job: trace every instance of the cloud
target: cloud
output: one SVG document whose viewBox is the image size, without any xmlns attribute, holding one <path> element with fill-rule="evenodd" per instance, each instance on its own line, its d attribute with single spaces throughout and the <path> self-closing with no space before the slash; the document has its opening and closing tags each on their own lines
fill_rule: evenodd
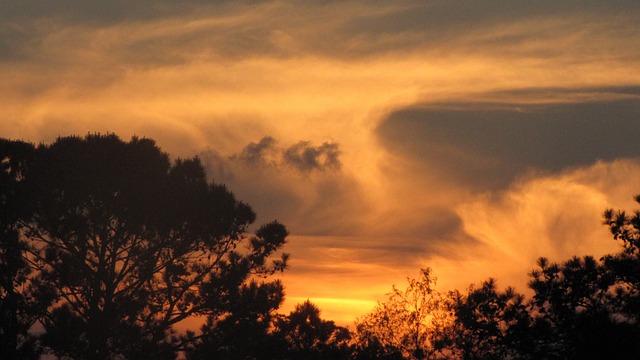
<svg viewBox="0 0 640 360">
<path fill-rule="evenodd" d="M 305 297 L 324 299 L 329 294 L 345 301 L 381 300 L 394 283 L 403 287 L 406 276 L 415 277 L 420 268 L 431 267 L 438 278 L 439 289 L 443 291 L 457 289 L 463 291 L 472 283 L 477 284 L 490 277 L 497 278 L 500 287 L 515 286 L 518 291 L 527 293 L 528 274 L 535 266 L 537 258 L 544 256 L 559 262 L 574 256 L 592 255 L 597 258 L 620 249 L 605 226 L 601 223 L 603 211 L 608 208 L 631 210 L 638 205 L 633 201 L 633 194 L 640 191 L 636 183 L 628 180 L 640 177 L 640 160 L 624 160 L 602 161 L 553 174 L 523 178 L 504 189 L 469 196 L 448 208 L 434 209 L 424 214 L 425 226 L 430 219 L 434 222 L 425 227 L 427 236 L 403 234 L 399 236 L 292 236 L 288 248 L 292 255 L 291 268 L 284 276 L 289 296 L 295 299 Z M 341 306 L 327 306 L 331 314 L 347 325 L 355 316 L 367 313 L 371 309 L 361 308 L 352 312 L 351 318 L 335 310 Z M 404 223 L 404 213 L 399 213 L 397 222 Z M 307 281 L 312 275 L 315 285 L 311 288 Z M 433 241 L 441 236 L 443 241 Z"/>
<path fill-rule="evenodd" d="M 636 72 L 640 37 L 635 20 L 636 3 L 566 5 L 544 2 L 545 7 L 521 0 L 508 7 L 494 0 L 480 6 L 466 2 L 418 1 L 401 3 L 253 1 L 249 2 L 203 1 L 185 3 L 141 1 L 133 5 L 122 2 L 68 1 L 42 4 L 36 1 L 4 2 L 0 25 L 0 70 L 4 79 L 0 85 L 1 131 L 17 137 L 36 137 L 35 124 L 67 120 L 78 124 L 80 134 L 91 130 L 105 121 L 107 112 L 127 121 L 164 124 L 217 122 L 226 117 L 252 117 L 274 124 L 267 132 L 276 135 L 277 122 L 302 124 L 291 131 L 305 132 L 301 137 L 321 143 L 329 136 L 347 137 L 354 130 L 341 128 L 344 122 L 355 123 L 369 130 L 371 114 L 419 100 L 466 99 L 490 91 L 528 86 L 563 86 L 632 85 L 638 83 Z M 307 129 L 327 126 L 322 132 Z M 256 137 L 243 137 L 242 142 Z"/>
<path fill-rule="evenodd" d="M 538 57 L 563 57 L 564 50 L 556 45 L 560 42 L 570 44 L 572 48 L 588 46 L 587 39 L 591 39 L 596 44 L 611 45 L 612 33 L 631 40 L 637 32 L 633 15 L 640 10 L 637 3 L 625 1 L 614 4 L 583 3 L 579 5 L 552 1 L 515 1 L 506 6 L 501 1 L 485 1 L 478 3 L 461 0 L 453 1 L 404 2 L 400 5 L 376 12 L 365 12 L 344 25 L 339 32 L 350 39 L 350 53 L 368 54 L 386 52 L 413 51 L 418 48 L 446 55 L 457 52 L 513 55 L 518 53 Z M 613 21 L 619 26 L 610 26 Z"/>
<path fill-rule="evenodd" d="M 458 264 L 463 267 L 473 266 L 477 269 L 468 271 L 484 277 L 493 276 L 498 278 L 504 286 L 515 285 L 522 291 L 526 291 L 527 273 L 535 267 L 535 260 L 542 256 L 558 262 L 577 256 L 591 255 L 597 258 L 605 254 L 620 251 L 620 244 L 615 242 L 607 227 L 602 224 L 602 214 L 607 208 L 632 210 L 638 205 L 633 202 L 633 195 L 640 192 L 640 188 L 628 179 L 640 176 L 640 162 L 636 159 L 603 161 L 554 174 L 531 177 L 514 183 L 507 189 L 478 195 L 457 206 L 456 211 L 464 223 L 464 231 L 484 244 L 484 251 L 477 253 L 477 263 Z M 449 260 L 443 259 L 441 265 Z M 446 280 L 457 282 L 454 278 Z"/>
<path fill-rule="evenodd" d="M 558 171 L 565 168 L 591 164 L 598 160 L 612 160 L 617 158 L 640 156 L 640 145 L 635 139 L 640 131 L 640 124 L 637 120 L 640 113 L 640 99 L 636 97 L 624 100 L 536 104 L 500 103 L 457 103 L 416 105 L 392 112 L 378 125 L 377 134 L 381 143 L 392 152 L 407 157 L 423 165 L 425 171 L 437 171 L 441 176 L 481 190 L 507 186 L 517 177 L 529 171 Z"/>
<path fill-rule="evenodd" d="M 257 211 L 260 221 L 269 221 L 275 218 L 283 222 L 296 234 L 338 234 L 355 233 L 366 215 L 367 199 L 360 184 L 350 175 L 341 171 L 340 151 L 337 143 L 327 142 L 317 146 L 308 141 L 300 141 L 288 146 L 281 146 L 276 139 L 270 136 L 266 136 L 257 142 L 249 142 L 240 152 L 229 155 L 223 155 L 213 150 L 204 151 L 200 155 L 211 177 L 217 182 L 225 183 L 242 200 L 247 202 Z"/>
<path fill-rule="evenodd" d="M 240 154 L 236 156 L 232 156 L 232 158 L 236 157 L 240 159 L 253 165 L 262 164 L 268 161 L 265 159 L 268 153 L 273 153 L 275 149 L 276 140 L 274 138 L 269 136 L 265 136 L 257 143 L 252 142 L 245 146 L 245 147 Z M 268 162 L 272 164 L 273 160 Z"/>
<path fill-rule="evenodd" d="M 260 165 L 267 165 L 279 168 L 283 166 L 288 166 L 302 173 L 308 173 L 315 170 L 320 171 L 339 170 L 341 166 L 341 162 L 339 158 L 340 152 L 338 144 L 333 142 L 325 142 L 319 146 L 315 146 L 309 141 L 302 141 L 285 148 L 281 148 L 277 146 L 277 142 L 272 136 L 265 136 L 258 142 L 251 142 L 244 147 L 240 154 L 230 156 L 231 160 L 239 159 L 253 166 Z"/>
<path fill-rule="evenodd" d="M 317 146 L 308 141 L 299 141 L 291 145 L 281 144 L 274 137 L 265 136 L 256 142 L 250 142 L 237 153 L 226 156 L 211 149 L 200 154 L 213 181 L 224 183 L 242 200 L 247 202 L 256 209 L 261 222 L 276 218 L 285 223 L 295 235 L 320 236 L 370 237 L 370 242 L 347 243 L 342 244 L 347 248 L 354 246 L 352 254 L 381 254 L 392 262 L 398 256 L 420 258 L 425 254 L 440 253 L 456 257 L 452 247 L 462 243 L 472 246 L 478 241 L 464 233 L 462 220 L 451 208 L 452 204 L 421 202 L 416 193 L 411 200 L 402 199 L 399 203 L 387 203 L 382 194 L 371 191 L 350 172 L 342 167 L 340 146 L 333 142 L 325 142 Z M 394 238 L 389 245 L 383 243 Z"/>
<path fill-rule="evenodd" d="M 289 164 L 295 167 L 301 171 L 308 172 L 314 170 L 337 169 L 341 168 L 341 163 L 339 159 L 340 152 L 337 144 L 326 142 L 317 147 L 312 146 L 310 142 L 306 141 L 302 141 L 286 149 L 284 153 L 284 160 Z"/>
<path fill-rule="evenodd" d="M 201 1 L 176 3 L 171 1 L 141 1 L 131 4 L 127 2 L 69 1 L 42 4 L 36 1 L 7 2 L 0 17 L 5 25 L 0 27 L 0 46 L 6 49 L 6 60 L 15 59 L 21 54 L 20 60 L 52 61 L 51 55 L 58 55 L 55 60 L 73 60 L 63 53 L 72 53 L 77 60 L 83 60 L 86 50 L 99 51 L 102 58 L 131 66 L 161 66 L 190 63 L 195 57 L 219 61 L 238 61 L 254 58 L 294 59 L 308 55 L 330 59 L 353 60 L 403 54 L 428 53 L 434 55 L 481 54 L 490 56 L 556 58 L 575 57 L 577 49 L 584 60 L 605 59 L 637 55 L 638 31 L 635 21 L 639 8 L 635 1 L 600 4 L 594 3 L 568 4 L 551 1 L 534 2 L 516 1 L 506 8 L 500 1 L 488 1 L 478 4 L 462 1 L 413 1 L 384 4 L 361 1 L 349 2 L 315 2 L 265 1 L 238 2 L 222 1 Z M 566 54 L 569 47 L 574 54 Z"/>
</svg>

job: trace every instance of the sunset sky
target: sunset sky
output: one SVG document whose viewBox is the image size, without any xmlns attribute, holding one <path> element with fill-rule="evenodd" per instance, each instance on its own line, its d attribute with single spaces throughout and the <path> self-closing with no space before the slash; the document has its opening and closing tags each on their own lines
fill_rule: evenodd
<svg viewBox="0 0 640 360">
<path fill-rule="evenodd" d="M 396 284 L 403 286 L 406 277 L 417 277 L 421 267 L 432 267 L 441 290 L 460 289 L 494 276 L 502 288 L 511 285 L 526 293 L 527 274 L 541 255 L 559 261 L 574 255 L 600 255 L 618 249 L 601 220 L 605 208 L 634 210 L 633 195 L 640 193 L 640 8 L 639 1 L 266 1 L 35 1 L 0 1 L 0 137 L 49 143 L 59 136 L 114 132 L 127 141 L 133 135 L 152 138 L 174 158 L 200 156 L 212 180 L 223 183 L 258 212 L 258 224 L 278 219 L 292 232 L 285 250 L 291 254 L 290 269 L 282 275 L 287 295 L 286 311 L 308 298 L 321 307 L 323 317 L 346 325 L 367 312 Z"/>
</svg>

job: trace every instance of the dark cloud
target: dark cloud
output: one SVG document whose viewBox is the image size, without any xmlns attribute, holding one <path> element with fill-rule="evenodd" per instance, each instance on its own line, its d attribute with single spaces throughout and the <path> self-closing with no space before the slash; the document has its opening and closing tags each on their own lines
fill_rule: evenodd
<svg viewBox="0 0 640 360">
<path fill-rule="evenodd" d="M 307 141 L 301 141 L 289 146 L 281 146 L 275 138 L 266 136 L 257 142 L 250 142 L 238 154 L 224 155 L 210 149 L 200 154 L 210 176 L 214 181 L 224 183 L 242 200 L 248 202 L 259 215 L 258 223 L 277 219 L 288 225 L 295 234 L 319 235 L 356 233 L 362 222 L 361 216 L 365 215 L 363 209 L 367 207 L 360 187 L 352 177 L 341 171 L 339 146 L 335 143 L 327 142 L 317 146 Z"/>
<path fill-rule="evenodd" d="M 291 227 L 291 214 L 304 206 L 304 200 L 299 194 L 297 188 L 287 185 L 292 181 L 291 176 L 295 174 L 278 170 L 273 166 L 260 161 L 249 162 L 243 159 L 237 154 L 229 156 L 210 149 L 198 154 L 205 166 L 208 175 L 213 181 L 224 184 L 241 200 L 250 204 L 258 214 L 257 224 L 276 219 Z"/>
<path fill-rule="evenodd" d="M 631 98 L 626 100 L 536 105 L 459 103 L 417 106 L 410 107 L 392 112 L 378 125 L 377 134 L 382 144 L 395 154 L 415 160 L 423 170 L 434 173 L 450 182 L 459 182 L 479 188 L 503 187 L 512 182 L 515 176 L 529 170 L 557 171 L 565 168 L 591 164 L 595 161 L 640 156 L 640 142 L 636 141 L 640 133 L 640 100 Z M 637 92 L 638 88 L 631 88 L 630 94 Z"/>
<path fill-rule="evenodd" d="M 268 152 L 273 152 L 275 149 L 276 141 L 273 137 L 265 136 L 258 143 L 252 142 L 245 146 L 245 147 L 239 155 L 233 155 L 232 158 L 236 157 L 242 160 L 252 164 L 260 164 L 265 162 L 265 159 Z"/>
<path fill-rule="evenodd" d="M 408 261 L 417 262 L 423 257 L 437 254 L 457 258 L 457 246 L 479 246 L 478 240 L 465 233 L 463 222 L 456 212 L 449 207 L 414 204 L 404 204 L 403 211 L 415 210 L 411 214 L 395 210 L 375 215 L 364 188 L 342 169 L 338 144 L 327 142 L 317 146 L 307 141 L 301 141 L 289 146 L 281 145 L 274 137 L 265 136 L 261 140 L 247 144 L 239 153 L 227 156 L 211 150 L 200 154 L 210 175 L 215 181 L 225 183 L 240 199 L 249 203 L 258 212 L 258 223 L 275 219 L 283 222 L 297 235 L 329 236 L 327 242 L 303 245 L 312 247 L 321 252 L 331 248 L 338 248 L 349 252 L 349 257 L 358 261 L 368 260 L 388 264 L 397 264 Z M 365 235 L 371 236 L 367 241 Z"/>
<path fill-rule="evenodd" d="M 290 147 L 284 151 L 284 161 L 287 163 L 304 172 L 308 172 L 314 170 L 339 169 L 341 165 L 339 157 L 340 152 L 337 144 L 326 142 L 319 146 L 315 147 L 309 142 L 305 141 L 302 141 Z"/>
<path fill-rule="evenodd" d="M 231 155 L 229 159 L 233 160 L 238 159 L 252 165 L 268 165 L 276 167 L 288 166 L 302 173 L 308 173 L 312 171 L 339 170 L 341 166 L 340 156 L 340 152 L 338 144 L 330 142 L 326 142 L 318 146 L 314 146 L 310 141 L 301 141 L 286 148 L 277 146 L 277 140 L 270 136 L 265 136 L 260 141 L 247 144 L 239 154 Z"/>
</svg>

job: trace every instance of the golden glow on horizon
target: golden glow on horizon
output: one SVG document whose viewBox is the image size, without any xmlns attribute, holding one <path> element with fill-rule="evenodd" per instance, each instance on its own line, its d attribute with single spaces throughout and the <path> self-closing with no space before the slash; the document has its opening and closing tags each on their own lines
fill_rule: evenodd
<svg viewBox="0 0 640 360">
<path fill-rule="evenodd" d="M 302 303 L 307 300 L 309 300 L 320 308 L 322 318 L 331 320 L 342 326 L 347 326 L 353 328 L 354 314 L 358 317 L 363 315 L 369 312 L 377 305 L 377 301 L 367 300 L 360 300 L 337 298 L 324 298 L 316 297 L 312 298 L 296 297 L 288 297 L 288 306 L 282 309 L 283 313 L 287 313 L 294 310 L 295 306 L 291 305 Z"/>
</svg>

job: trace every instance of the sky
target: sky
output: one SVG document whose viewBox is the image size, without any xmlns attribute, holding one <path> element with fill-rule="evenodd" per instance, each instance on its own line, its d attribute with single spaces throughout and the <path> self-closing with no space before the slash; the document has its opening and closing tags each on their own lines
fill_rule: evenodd
<svg viewBox="0 0 640 360">
<path fill-rule="evenodd" d="M 633 196 L 640 193 L 640 70 L 640 3 L 636 1 L 433 1 L 130 1 L 65 0 L 52 2 L 0 0 L 0 137 L 50 143 L 60 136 L 113 132 L 125 140 L 133 136 L 150 137 L 174 158 L 200 156 L 212 181 L 223 183 L 258 212 L 258 224 L 278 219 L 292 232 L 284 250 L 291 254 L 290 268 L 281 277 L 288 293 L 284 311 L 309 298 L 321 308 L 323 317 L 347 326 L 373 308 L 395 284 L 402 287 L 407 277 L 417 277 L 421 268 L 432 267 L 440 290 L 464 289 L 493 276 L 501 287 L 512 286 L 527 293 L 527 274 L 541 255 L 560 262 L 574 255 L 602 255 L 619 249 L 601 220 L 605 208 L 634 210 Z"/>
</svg>

